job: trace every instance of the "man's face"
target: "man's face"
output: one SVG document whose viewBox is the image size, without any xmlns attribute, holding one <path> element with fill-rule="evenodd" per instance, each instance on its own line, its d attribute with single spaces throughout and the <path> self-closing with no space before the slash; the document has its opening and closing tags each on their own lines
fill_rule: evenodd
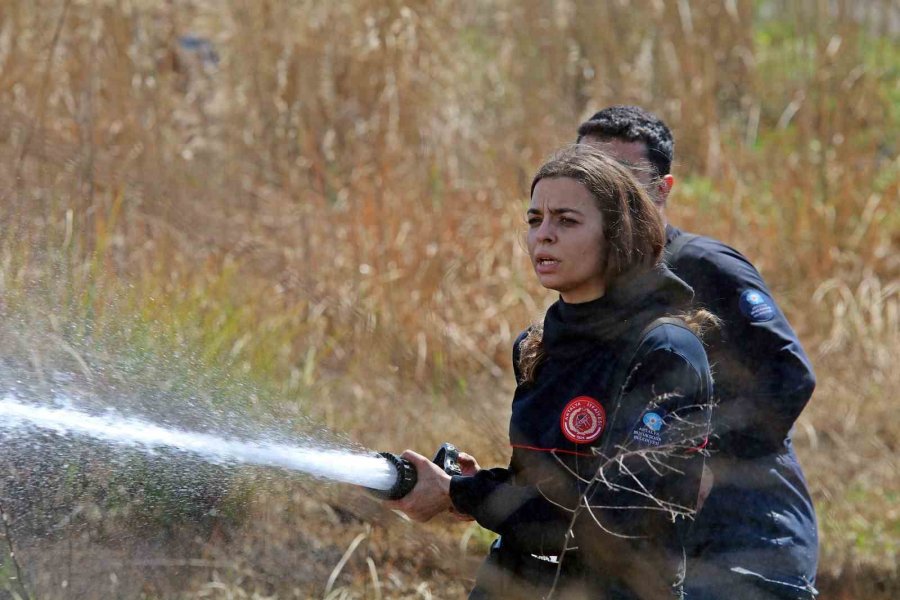
<svg viewBox="0 0 900 600">
<path fill-rule="evenodd" d="M 671 175 L 667 175 L 660 179 L 656 179 L 653 175 L 653 168 L 647 157 L 648 152 L 646 144 L 641 141 L 630 141 L 611 137 L 603 138 L 588 134 L 581 139 L 581 143 L 591 144 L 599 148 L 621 162 L 631 167 L 632 173 L 644 187 L 656 205 L 665 221 L 664 212 L 667 198 L 674 181 Z"/>
</svg>

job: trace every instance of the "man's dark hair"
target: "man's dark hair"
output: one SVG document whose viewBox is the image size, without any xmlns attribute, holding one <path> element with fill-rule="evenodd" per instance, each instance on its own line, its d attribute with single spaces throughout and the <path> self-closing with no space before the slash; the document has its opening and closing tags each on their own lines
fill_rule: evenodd
<svg viewBox="0 0 900 600">
<path fill-rule="evenodd" d="M 592 136 L 602 139 L 615 138 L 631 142 L 636 141 L 643 142 L 647 148 L 647 158 L 659 177 L 669 174 L 674 156 L 674 141 L 670 130 L 661 119 L 637 106 L 615 105 L 604 109 L 596 113 L 579 126 L 577 142 L 581 142 L 585 136 Z"/>
</svg>

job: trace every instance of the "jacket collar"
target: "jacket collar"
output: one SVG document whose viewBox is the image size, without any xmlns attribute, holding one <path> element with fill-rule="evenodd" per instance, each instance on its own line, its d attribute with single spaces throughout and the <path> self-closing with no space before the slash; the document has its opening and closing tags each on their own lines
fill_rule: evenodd
<svg viewBox="0 0 900 600">
<path fill-rule="evenodd" d="M 641 272 L 632 272 L 619 277 L 600 298 L 585 303 L 571 304 L 560 299 L 549 308 L 544 318 L 543 346 L 546 353 L 552 356 L 568 356 L 583 352 L 587 346 L 599 343 L 614 344 L 627 341 L 654 319 L 687 309 L 693 297 L 693 290 L 662 264 L 652 269 Z"/>
</svg>

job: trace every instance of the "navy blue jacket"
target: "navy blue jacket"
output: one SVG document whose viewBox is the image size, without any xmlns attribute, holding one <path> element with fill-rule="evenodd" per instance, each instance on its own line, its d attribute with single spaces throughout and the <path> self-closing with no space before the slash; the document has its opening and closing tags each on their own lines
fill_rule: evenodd
<svg viewBox="0 0 900 600">
<path fill-rule="evenodd" d="M 532 382 L 522 382 L 518 371 L 509 435 L 513 450 L 510 468 L 483 470 L 473 477 L 453 477 L 450 496 L 457 509 L 474 517 L 483 526 L 502 535 L 502 552 L 522 556 L 559 556 L 569 549 L 562 561 L 577 566 L 568 572 L 595 595 L 620 590 L 622 599 L 648 595 L 631 593 L 645 585 L 652 597 L 665 597 L 676 585 L 691 521 L 687 516 L 696 505 L 704 457 L 698 450 L 709 434 L 711 387 L 708 363 L 701 343 L 687 328 L 655 320 L 689 305 L 690 289 L 665 269 L 634 278 L 595 301 L 574 305 L 559 301 L 549 309 L 544 321 L 543 344 L 545 355 Z M 573 510 L 587 502 L 591 512 L 581 509 L 573 521 Z M 524 332 L 514 347 L 514 364 L 518 364 L 518 351 Z"/>
<path fill-rule="evenodd" d="M 687 576 L 688 584 L 718 585 L 731 590 L 729 597 L 757 597 L 739 590 L 745 585 L 766 590 L 762 597 L 811 598 L 817 559 L 817 535 L 814 509 L 790 439 L 790 430 L 811 396 L 815 385 L 814 373 L 800 343 L 756 268 L 736 250 L 718 241 L 697 235 L 678 241 L 683 232 L 671 226 L 667 228 L 668 249 L 677 248 L 667 259 L 671 269 L 694 289 L 694 305 L 707 308 L 724 321 L 721 328 L 705 340 L 715 379 L 716 404 L 708 464 L 714 475 L 713 489 L 697 517 L 692 533 L 693 543 Z"/>
</svg>

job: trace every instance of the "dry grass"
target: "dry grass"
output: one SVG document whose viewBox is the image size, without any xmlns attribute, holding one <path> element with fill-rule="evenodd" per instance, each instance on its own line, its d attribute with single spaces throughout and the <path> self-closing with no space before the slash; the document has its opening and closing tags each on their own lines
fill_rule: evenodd
<svg viewBox="0 0 900 600">
<path fill-rule="evenodd" d="M 854 572 L 896 583 L 899 425 L 891 401 L 900 381 L 890 358 L 900 355 L 897 131 L 900 126 L 896 8 L 890 3 L 703 2 L 486 2 L 465 12 L 452 2 L 349 2 L 108 2 L 0 0 L 0 314 L 89 345 L 115 334 L 149 356 L 189 347 L 207 369 L 266 389 L 255 402 L 265 412 L 309 415 L 371 448 L 429 448 L 448 438 L 490 463 L 504 461 L 511 339 L 551 300 L 531 279 L 520 244 L 523 201 L 532 171 L 549 151 L 572 139 L 575 126 L 595 108 L 618 101 L 650 106 L 674 125 L 679 157 L 672 221 L 726 240 L 752 257 L 776 292 L 815 360 L 820 386 L 798 429 L 797 440 L 821 514 L 824 574 L 843 578 L 849 591 Z M 334 566 L 378 510 L 357 511 L 338 523 L 319 514 L 348 501 L 341 491 L 310 508 L 285 494 L 262 493 L 244 527 L 191 549 L 227 554 L 255 574 L 288 558 L 316 566 L 305 570 L 276 569 L 263 586 L 241 571 L 163 569 L 170 587 L 146 583 L 147 594 L 185 590 L 198 597 L 256 597 L 322 594 Z M 334 597 L 372 597 L 393 571 L 404 573 L 383 597 L 456 597 L 464 587 L 453 556 L 421 551 L 433 542 L 446 554 L 467 530 L 444 523 L 401 535 L 388 514 L 363 553 L 355 551 L 330 589 Z M 221 59 L 216 65 L 178 44 L 186 32 L 208 38 Z M 303 546 L 287 531 L 298 519 L 309 524 Z"/>
</svg>

